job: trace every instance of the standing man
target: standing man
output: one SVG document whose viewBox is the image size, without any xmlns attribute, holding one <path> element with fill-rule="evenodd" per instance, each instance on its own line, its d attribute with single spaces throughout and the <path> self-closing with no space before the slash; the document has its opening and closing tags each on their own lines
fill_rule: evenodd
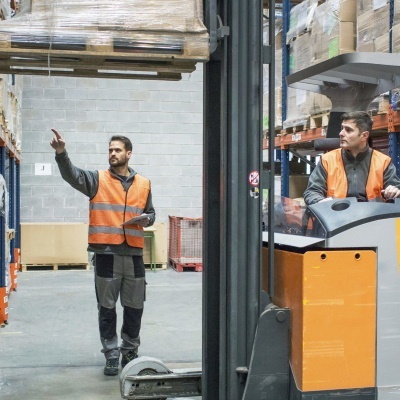
<svg viewBox="0 0 400 400">
<path fill-rule="evenodd" d="M 376 198 L 393 199 L 400 196 L 400 180 L 397 175 L 395 167 L 388 156 L 368 146 L 368 139 L 372 130 L 373 121 L 367 112 L 350 112 L 342 115 L 342 129 L 339 134 L 340 142 L 340 148 L 322 155 L 320 162 L 310 175 L 308 185 L 304 193 L 304 200 L 307 205 L 334 198 L 356 197 L 358 201 L 368 201 Z"/>
<path fill-rule="evenodd" d="M 109 169 L 104 171 L 88 171 L 75 167 L 71 162 L 65 148 L 65 141 L 57 131 L 53 130 L 54 136 L 49 144 L 56 152 L 56 160 L 63 178 L 74 188 L 90 198 L 88 251 L 95 253 L 94 265 L 95 269 L 95 287 L 98 306 L 99 328 L 102 350 L 106 359 L 104 375 L 117 375 L 120 355 L 122 368 L 130 361 L 138 357 L 137 353 L 140 342 L 139 335 L 145 297 L 145 269 L 143 259 L 143 250 L 144 244 L 143 227 L 152 225 L 155 220 L 155 212 L 152 202 L 150 181 L 135 172 L 128 164 L 132 154 L 132 144 L 128 137 L 114 135 L 109 142 Z M 123 311 L 123 323 L 121 331 L 122 344 L 118 346 L 116 303 L 120 294 Z M 124 222 L 143 214 L 143 218 L 134 223 L 122 226 Z"/>
</svg>

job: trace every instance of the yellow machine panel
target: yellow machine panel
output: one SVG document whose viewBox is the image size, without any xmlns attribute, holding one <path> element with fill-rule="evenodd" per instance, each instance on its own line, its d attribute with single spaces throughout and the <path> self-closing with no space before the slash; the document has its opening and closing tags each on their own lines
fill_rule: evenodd
<svg viewBox="0 0 400 400">
<path fill-rule="evenodd" d="M 375 387 L 376 372 L 376 253 L 371 250 L 327 250 L 309 251 L 303 254 L 279 250 L 275 250 L 275 278 L 273 303 L 280 307 L 291 308 L 291 354 L 290 359 L 292 370 L 298 389 L 305 392 L 335 389 L 343 389 Z M 265 276 L 268 249 L 263 248 L 264 290 L 267 286 Z"/>
</svg>

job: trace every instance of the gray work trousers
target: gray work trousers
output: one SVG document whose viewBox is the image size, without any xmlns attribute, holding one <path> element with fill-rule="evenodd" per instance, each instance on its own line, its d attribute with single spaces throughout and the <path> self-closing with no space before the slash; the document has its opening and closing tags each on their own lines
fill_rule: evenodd
<svg viewBox="0 0 400 400">
<path fill-rule="evenodd" d="M 102 351 L 105 355 L 106 359 L 113 358 L 119 358 L 120 353 L 125 354 L 132 350 L 136 355 L 140 342 L 140 330 L 145 298 L 145 269 L 142 256 L 125 256 L 105 254 L 95 254 L 94 264 L 95 270 L 95 286 L 99 315 L 99 329 L 102 346 Z M 120 348 L 118 345 L 117 322 L 116 304 L 119 297 L 123 310 L 123 322 L 121 330 L 121 336 L 122 342 Z"/>
</svg>

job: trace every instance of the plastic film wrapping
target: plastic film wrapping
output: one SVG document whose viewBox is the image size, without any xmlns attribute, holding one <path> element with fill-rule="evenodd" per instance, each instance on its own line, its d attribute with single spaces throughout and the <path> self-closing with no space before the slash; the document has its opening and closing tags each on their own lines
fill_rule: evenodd
<svg viewBox="0 0 400 400">
<path fill-rule="evenodd" d="M 188 32 L 206 32 L 202 19 L 202 2 L 198 0 L 146 0 L 117 0 L 109 1 L 99 0 L 95 1 L 61 0 L 22 0 L 19 16 L 27 18 L 31 29 L 36 29 L 40 32 L 44 26 L 50 26 L 54 28 L 64 28 L 75 29 L 79 31 L 91 28 L 97 28 L 122 31 L 129 30 Z"/>
<path fill-rule="evenodd" d="M 315 10 L 318 4 L 318 0 L 305 0 L 291 8 L 290 13 L 290 25 L 286 36 L 287 38 L 287 43 L 288 43 L 298 36 L 310 30 L 313 22 Z"/>
<path fill-rule="evenodd" d="M 10 1 L 2 0 L 0 0 L 0 20 L 3 20 L 11 18 L 11 12 Z"/>
<path fill-rule="evenodd" d="M 284 129 L 297 126 L 301 126 L 306 130 L 309 126 L 309 120 L 310 116 L 328 112 L 332 107 L 332 102 L 325 96 L 321 94 L 303 90 L 288 88 L 287 99 L 287 117 L 283 124 Z"/>
<path fill-rule="evenodd" d="M 20 150 L 21 141 L 22 123 L 21 117 L 22 113 L 21 101 L 22 97 L 22 76 L 15 76 L 3 74 L 4 75 L 0 75 L 0 126 L 3 132 L 3 134 L 12 144 L 16 145 L 17 150 Z"/>
<path fill-rule="evenodd" d="M 367 0 L 362 2 L 362 8 L 358 4 L 357 13 L 357 51 L 362 52 L 372 52 L 388 50 L 389 39 L 390 13 L 390 5 L 387 0 Z M 385 46 L 385 41 L 387 42 L 387 46 Z"/>
<path fill-rule="evenodd" d="M 394 0 L 394 12 L 393 21 L 393 25 L 397 25 L 400 24 L 400 0 Z"/>
<path fill-rule="evenodd" d="M 84 2 L 76 0 L 22 0 L 19 12 L 12 18 L 0 23 L 0 46 L 58 50 L 75 50 L 112 52 L 114 51 L 139 52 L 206 61 L 209 55 L 209 41 L 207 31 L 203 23 L 203 11 L 202 0 L 119 0 L 107 1 L 101 0 Z"/>
<path fill-rule="evenodd" d="M 314 46 L 311 33 L 308 32 L 299 36 L 290 44 L 289 59 L 289 69 L 290 73 L 294 73 L 310 66 L 310 62 L 314 61 L 313 60 Z"/>
<path fill-rule="evenodd" d="M 392 52 L 395 53 L 400 53 L 400 23 L 399 23 L 395 25 L 394 24 L 392 31 Z"/>
<path fill-rule="evenodd" d="M 311 41 L 313 44 L 314 53 L 311 58 L 313 63 L 318 63 L 344 53 L 354 52 L 356 47 L 355 37 L 356 33 L 356 0 L 330 0 L 318 6 L 315 13 Z"/>
<path fill-rule="evenodd" d="M 314 9 L 311 31 L 298 36 L 295 40 L 291 42 L 290 57 L 290 69 L 291 73 L 301 70 L 312 64 L 318 63 L 341 54 L 355 51 L 355 36 L 356 30 L 355 26 L 356 16 L 356 0 L 329 0 Z"/>
</svg>

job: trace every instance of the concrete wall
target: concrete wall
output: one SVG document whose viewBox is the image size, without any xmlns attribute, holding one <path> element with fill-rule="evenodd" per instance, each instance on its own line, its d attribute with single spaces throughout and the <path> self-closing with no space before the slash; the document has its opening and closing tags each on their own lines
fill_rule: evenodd
<svg viewBox="0 0 400 400">
<path fill-rule="evenodd" d="M 168 224 L 168 215 L 191 217 L 202 217 L 202 205 L 202 65 L 198 65 L 194 73 L 184 75 L 180 82 L 127 80 L 26 76 L 23 81 L 22 104 L 21 216 L 21 222 L 88 222 L 88 198 L 71 188 L 61 177 L 54 159 L 54 152 L 49 143 L 53 135 L 49 128 L 55 128 L 64 136 L 71 160 L 78 167 L 92 170 L 108 168 L 108 141 L 113 134 L 121 134 L 129 137 L 133 144 L 133 155 L 130 164 L 135 170 L 150 179 L 152 184 L 153 200 L 157 215 L 157 221 Z M 51 163 L 51 175 L 39 175 L 45 171 Z"/>
</svg>

